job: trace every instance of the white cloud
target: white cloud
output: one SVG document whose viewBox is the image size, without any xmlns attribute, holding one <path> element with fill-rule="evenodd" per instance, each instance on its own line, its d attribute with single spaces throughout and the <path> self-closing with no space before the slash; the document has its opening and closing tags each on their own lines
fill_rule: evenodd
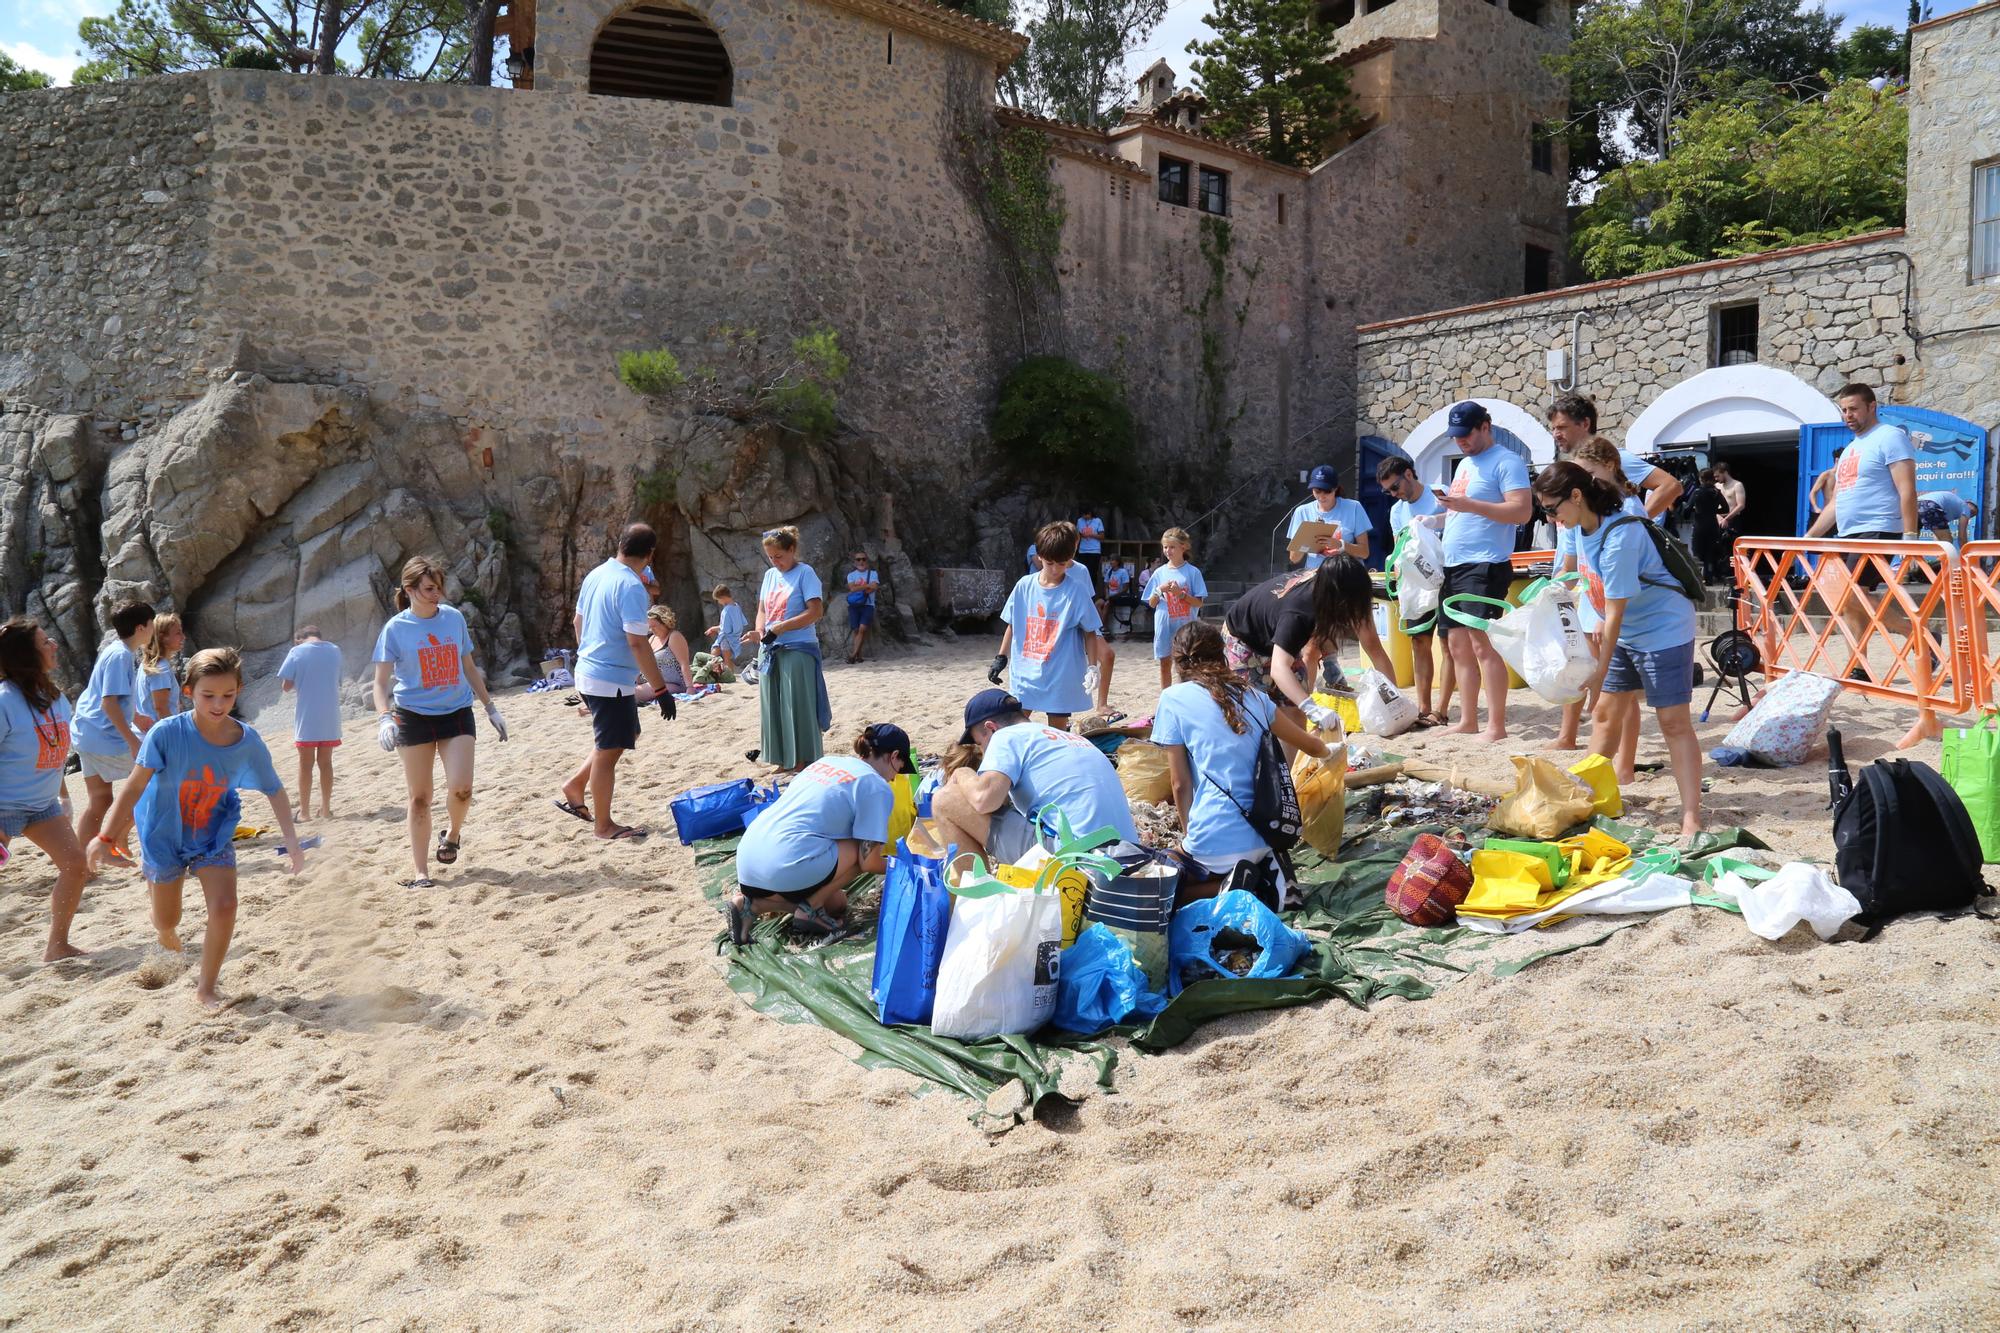
<svg viewBox="0 0 2000 1333">
<path fill-rule="evenodd" d="M 33 7 L 41 17 L 60 24 L 72 30 L 83 18 L 109 15 L 115 8 L 115 0 L 37 0 Z"/>
<path fill-rule="evenodd" d="M 75 54 L 49 54 L 26 42 L 0 42 L 0 50 L 24 68 L 49 74 L 58 85 L 67 85 L 84 58 Z"/>
</svg>

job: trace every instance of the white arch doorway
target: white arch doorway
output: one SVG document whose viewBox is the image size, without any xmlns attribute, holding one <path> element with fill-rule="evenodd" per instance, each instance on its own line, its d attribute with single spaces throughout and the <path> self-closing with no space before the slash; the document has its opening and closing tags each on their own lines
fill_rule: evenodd
<svg viewBox="0 0 2000 1333">
<path fill-rule="evenodd" d="M 1447 481 L 1448 459 L 1458 456 L 1456 441 L 1445 434 L 1450 410 L 1446 407 L 1430 415 L 1404 439 L 1403 448 L 1415 465 L 1418 477 L 1426 485 L 1443 486 Z M 1479 398 L 1473 400 L 1487 409 L 1494 423 L 1496 439 L 1505 444 L 1508 434 L 1525 447 L 1531 467 L 1538 467 L 1554 460 L 1554 443 L 1544 422 L 1524 409 L 1505 400 Z"/>
<path fill-rule="evenodd" d="M 1759 365 L 1736 365 L 1705 370 L 1663 391 L 1639 416 L 1626 433 L 1623 448 L 1645 455 L 1675 444 L 1704 444 L 1714 437 L 1740 437 L 1795 432 L 1804 424 L 1839 421 L 1839 408 L 1815 388 L 1789 372 Z"/>
</svg>

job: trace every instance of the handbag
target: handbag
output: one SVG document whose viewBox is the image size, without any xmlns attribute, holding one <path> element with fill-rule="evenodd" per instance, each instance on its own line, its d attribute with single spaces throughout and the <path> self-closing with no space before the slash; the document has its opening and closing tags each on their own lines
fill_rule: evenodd
<svg viewBox="0 0 2000 1333">
<path fill-rule="evenodd" d="M 1404 921 L 1422 927 L 1437 926 L 1453 920 L 1457 906 L 1464 902 L 1472 887 L 1472 872 L 1440 837 L 1423 833 L 1414 840 L 1410 850 L 1391 875 L 1385 890 L 1385 903 Z"/>
<path fill-rule="evenodd" d="M 946 882 L 955 899 L 939 968 L 931 1028 L 935 1035 L 970 1040 L 1032 1032 L 1047 1022 L 1054 1012 L 1060 969 L 1062 916 L 1060 895 L 1053 891 L 1053 875 L 1039 876 L 1035 888 L 1016 889 L 988 874 L 980 857 L 963 855 L 952 861 Z"/>
<path fill-rule="evenodd" d="M 1983 862 L 1989 864 L 2000 861 L 2000 712 L 1988 712 L 1974 727 L 1946 729 L 1942 741 L 1941 768 L 1943 777 L 1963 802 L 1977 837 Z"/>
<path fill-rule="evenodd" d="M 751 779 L 745 778 L 697 787 L 674 797 L 670 804 L 670 811 L 680 843 L 685 847 L 697 841 L 731 836 L 744 831 L 761 808 L 776 800 L 778 793 L 775 787 L 759 790 Z"/>
<path fill-rule="evenodd" d="M 870 993 L 882 1024 L 929 1024 L 935 1003 L 938 975 L 951 917 L 952 899 L 945 881 L 945 870 L 957 853 L 955 846 L 934 857 L 918 854 L 903 840 L 886 865 L 877 926 L 877 939 Z"/>
</svg>

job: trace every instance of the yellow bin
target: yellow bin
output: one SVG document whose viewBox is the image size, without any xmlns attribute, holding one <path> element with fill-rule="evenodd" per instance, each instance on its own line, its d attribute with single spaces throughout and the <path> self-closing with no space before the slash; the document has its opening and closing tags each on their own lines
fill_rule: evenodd
<svg viewBox="0 0 2000 1333">
<path fill-rule="evenodd" d="M 1374 605 L 1377 632 L 1388 654 L 1395 673 L 1395 684 L 1402 689 L 1410 689 L 1415 685 L 1413 640 L 1403 629 L 1397 606 L 1393 601 L 1377 600 Z M 1434 634 L 1431 638 L 1434 663 L 1434 678 L 1440 679 L 1447 654 L 1443 636 Z"/>
</svg>

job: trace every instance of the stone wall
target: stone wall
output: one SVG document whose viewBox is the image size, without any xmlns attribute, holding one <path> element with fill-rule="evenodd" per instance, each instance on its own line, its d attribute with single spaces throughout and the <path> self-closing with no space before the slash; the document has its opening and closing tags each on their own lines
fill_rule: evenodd
<svg viewBox="0 0 2000 1333">
<path fill-rule="evenodd" d="M 1662 390 L 1714 365 L 1714 314 L 1721 307 L 1755 300 L 1759 309 L 1757 361 L 1790 371 L 1827 394 L 1854 378 L 1894 388 L 1907 380 L 1912 343 L 1909 332 L 1909 263 L 1900 231 L 1826 246 L 1695 266 L 1362 328 L 1359 334 L 1357 431 L 1401 441 L 1430 414 L 1462 398 L 1494 398 L 1516 403 L 1539 420 L 1555 392 L 1546 379 L 1546 353 L 1553 348 L 1573 350 L 1575 387 L 1595 399 L 1603 428 L 1620 434 Z M 1570 348 L 1573 323 L 1584 316 L 1577 348 Z"/>
</svg>

